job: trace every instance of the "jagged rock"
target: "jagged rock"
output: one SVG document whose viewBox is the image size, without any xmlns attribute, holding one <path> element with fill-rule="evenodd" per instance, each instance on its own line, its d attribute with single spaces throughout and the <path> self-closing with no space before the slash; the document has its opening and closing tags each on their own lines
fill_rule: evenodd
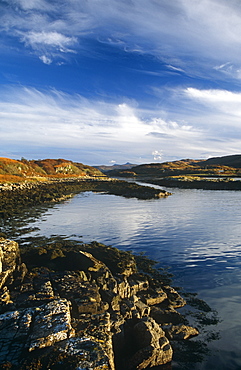
<svg viewBox="0 0 241 370">
<path fill-rule="evenodd" d="M 90 313 L 95 314 L 103 312 L 103 304 L 102 304 L 98 286 L 94 282 L 90 282 L 82 279 L 82 275 L 76 272 L 66 271 L 67 272 L 53 273 L 51 275 L 55 286 L 61 297 L 71 300 L 74 309 L 77 310 L 78 314 L 85 313 Z"/>
<path fill-rule="evenodd" d="M 151 307 L 151 312 L 150 314 L 153 319 L 159 324 L 169 323 L 178 324 L 183 323 L 183 316 L 173 308 L 163 309 L 153 306 L 155 307 Z"/>
<path fill-rule="evenodd" d="M 134 343 L 137 347 L 137 350 L 133 356 L 129 359 L 128 364 L 128 369 L 139 369 L 137 370 L 145 369 L 148 367 L 153 367 L 163 365 L 171 361 L 172 359 L 173 352 L 169 342 L 165 335 L 164 331 L 160 327 L 152 318 L 145 317 L 145 318 L 139 320 L 139 322 L 134 326 L 133 331 L 133 335 Z"/>
<path fill-rule="evenodd" d="M 109 290 L 101 290 L 100 295 L 101 293 L 102 301 L 103 301 L 108 303 L 110 308 L 114 311 L 120 311 L 120 305 L 121 297 L 117 294 Z"/>
<path fill-rule="evenodd" d="M 169 305 L 173 307 L 174 308 L 178 308 L 182 307 L 186 305 L 186 302 L 174 288 L 169 286 L 164 286 L 163 289 L 167 295 L 169 303 Z"/>
<path fill-rule="evenodd" d="M 149 306 L 141 301 L 142 300 L 138 300 L 135 304 L 136 308 L 140 315 L 140 317 L 149 316 L 150 314 L 150 310 L 151 310 Z"/>
<path fill-rule="evenodd" d="M 198 335 L 199 333 L 199 331 L 195 328 L 190 326 L 182 325 L 171 325 L 167 327 L 164 326 L 163 329 L 165 331 L 166 335 L 169 340 L 185 340 Z"/>
<path fill-rule="evenodd" d="M 12 241 L 2 238 L 0 238 L 0 253 L 1 265 L 0 272 L 1 270 L 0 277 L 0 289 L 2 288 L 5 283 L 9 280 L 13 281 L 13 273 L 15 270 L 17 265 L 19 265 L 20 257 L 20 253 L 18 244 L 16 242 Z"/>
<path fill-rule="evenodd" d="M 41 348 L 53 345 L 55 343 L 71 337 L 75 335 L 75 332 L 71 325 L 71 320 L 70 307 L 68 301 L 65 299 L 58 299 L 50 302 L 43 306 L 36 308 L 36 316 L 34 320 L 32 332 L 30 336 L 29 352 L 37 348 Z"/>
<path fill-rule="evenodd" d="M 75 320 L 75 326 L 78 337 L 85 338 L 92 338 L 92 340 L 101 343 L 102 348 L 108 356 L 111 369 L 115 370 L 114 363 L 114 355 L 112 341 L 112 334 L 111 330 L 112 326 L 112 321 L 108 312 L 95 315 L 87 314 L 80 315 L 80 318 Z"/>
<path fill-rule="evenodd" d="M 30 308 L 23 310 L 6 312 L 0 316 L 0 364 L 8 362 L 14 365 L 18 365 L 20 360 L 26 345 L 28 339 L 33 318 L 35 313 L 35 309 Z"/>
<path fill-rule="evenodd" d="M 185 302 L 173 288 L 166 286 L 147 275 L 138 273 L 133 256 L 110 247 L 105 248 L 97 243 L 83 246 L 83 251 L 78 248 L 61 248 L 61 244 L 29 249 L 24 256 L 24 263 L 21 262 L 19 248 L 17 243 L 1 238 L 0 243 L 0 306 L 0 365 L 13 366 L 12 370 L 43 369 L 92 369 L 121 370 L 125 369 L 138 370 L 162 365 L 171 361 L 172 349 L 164 332 L 158 324 L 162 324 L 166 331 L 168 338 L 173 339 L 181 338 L 185 339 L 198 334 L 196 329 L 178 324 L 183 323 L 183 318 L 174 308 L 183 306 Z M 99 257 L 103 253 L 109 266 L 88 252 L 88 248 Z M 124 261 L 117 261 L 124 255 Z"/>
<path fill-rule="evenodd" d="M 114 370 L 109 361 L 108 354 L 103 350 L 102 345 L 92 338 L 84 337 L 82 338 L 71 338 L 57 343 L 53 346 L 49 347 L 44 350 L 36 350 L 30 353 L 28 357 L 25 357 L 23 361 L 17 370 L 24 370 L 28 369 L 41 370 L 46 369 L 63 370 L 67 369 L 74 370 L 80 369 L 85 370 Z"/>
<path fill-rule="evenodd" d="M 129 283 L 132 295 L 136 295 L 137 292 L 144 291 L 148 289 L 149 287 L 149 283 L 147 279 L 148 278 L 142 278 L 141 280 L 139 275 L 136 280 L 134 275 L 133 277 L 129 279 Z"/>
<path fill-rule="evenodd" d="M 156 305 L 161 303 L 167 299 L 167 294 L 161 289 L 158 290 L 160 291 L 155 291 L 152 289 L 148 289 L 148 290 L 144 292 L 140 292 L 138 295 L 140 296 L 142 301 L 148 305 L 153 306 L 151 305 Z"/>
<path fill-rule="evenodd" d="M 110 359 L 106 352 L 104 351 L 102 346 L 96 340 L 88 338 L 82 337 L 84 338 L 72 338 L 62 343 L 60 349 L 66 354 L 74 358 L 76 363 L 73 369 L 77 369 L 106 370 L 114 370 L 114 363 Z"/>
</svg>

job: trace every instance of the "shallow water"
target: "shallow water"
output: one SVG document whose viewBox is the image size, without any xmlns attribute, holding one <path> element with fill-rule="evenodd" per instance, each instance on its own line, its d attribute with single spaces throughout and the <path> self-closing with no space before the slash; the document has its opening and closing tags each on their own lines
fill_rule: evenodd
<svg viewBox="0 0 241 370">
<path fill-rule="evenodd" d="M 222 321 L 214 328 L 220 331 L 221 339 L 210 342 L 209 346 L 212 350 L 211 355 L 199 363 L 190 365 L 189 369 L 202 370 L 216 369 L 235 370 L 241 369 L 241 313 L 241 191 L 210 191 L 186 189 L 167 189 L 172 191 L 173 195 L 166 198 L 155 200 L 146 200 L 128 199 L 111 195 L 88 192 L 82 193 L 63 203 L 56 205 L 46 211 L 34 221 L 29 222 L 29 227 L 37 227 L 40 229 L 25 235 L 30 236 L 42 235 L 46 236 L 57 235 L 65 235 L 88 242 L 96 240 L 105 244 L 138 252 L 144 251 L 150 257 L 159 262 L 160 266 L 170 266 L 170 271 L 175 274 L 174 283 L 187 291 L 198 292 L 200 298 L 205 300 L 213 309 L 217 310 Z M 182 368 L 174 364 L 173 368 Z"/>
</svg>

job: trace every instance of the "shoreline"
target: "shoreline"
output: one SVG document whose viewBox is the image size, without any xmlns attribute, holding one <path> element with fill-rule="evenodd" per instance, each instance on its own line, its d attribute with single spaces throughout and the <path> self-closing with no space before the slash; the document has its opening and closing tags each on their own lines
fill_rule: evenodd
<svg viewBox="0 0 241 370">
<path fill-rule="evenodd" d="M 13 241 L 0 238 L 0 283 L 1 287 L 0 330 L 3 346 L 0 352 L 0 364 L 7 366 L 13 370 L 38 369 L 46 368 L 53 369 L 68 369 L 84 368 L 114 370 L 126 369 L 130 370 L 143 369 L 159 366 L 164 369 L 171 369 L 172 360 L 187 361 L 181 357 L 187 355 L 187 348 L 194 343 L 189 340 L 199 334 L 199 330 L 189 324 L 186 316 L 177 310 L 187 304 L 194 306 L 202 320 L 212 311 L 208 305 L 193 294 L 185 294 L 185 299 L 179 294 L 177 288 L 172 288 L 170 277 L 166 272 L 155 269 L 155 262 L 142 255 L 137 255 L 95 242 L 87 244 L 64 240 L 59 237 L 56 241 L 44 239 L 42 243 L 22 246 Z M 189 356 L 195 357 L 196 353 L 190 352 Z"/>
<path fill-rule="evenodd" d="M 47 181 L 39 182 L 32 182 L 28 181 L 23 183 L 13 183 L 0 185 L 0 217 L 4 218 L 27 207 L 47 203 L 58 202 L 71 197 L 83 191 L 105 192 L 111 194 L 127 197 L 135 197 L 139 199 L 157 199 L 171 195 L 169 192 L 162 190 L 158 190 L 152 187 L 138 185 L 134 183 L 129 183 L 123 180 L 119 180 L 110 178 L 99 178 L 89 177 L 87 178 L 71 178 L 51 179 Z"/>
<path fill-rule="evenodd" d="M 221 177 L 213 179 L 212 178 L 208 179 L 204 179 L 203 177 L 193 176 L 183 176 L 157 177 L 151 177 L 153 178 L 142 176 L 137 176 L 133 178 L 137 181 L 144 182 L 156 185 L 173 188 L 193 189 L 212 190 L 231 190 L 236 191 L 241 190 L 241 180 L 233 180 L 227 177 L 223 178 Z"/>
</svg>

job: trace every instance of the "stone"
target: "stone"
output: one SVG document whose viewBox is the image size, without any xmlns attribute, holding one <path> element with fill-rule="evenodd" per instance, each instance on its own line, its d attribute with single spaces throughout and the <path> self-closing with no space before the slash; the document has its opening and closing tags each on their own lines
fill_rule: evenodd
<svg viewBox="0 0 241 370">
<path fill-rule="evenodd" d="M 12 241 L 2 238 L 0 238 L 0 255 L 1 263 L 0 284 L 0 290 L 9 279 L 11 283 L 13 280 L 13 273 L 15 270 L 20 261 L 20 253 L 18 244 L 16 242 Z"/>
<path fill-rule="evenodd" d="M 169 305 L 173 307 L 174 308 L 178 308 L 182 307 L 186 305 L 186 302 L 174 288 L 169 286 L 164 286 L 163 289 L 167 295 L 169 303 Z"/>
<path fill-rule="evenodd" d="M 164 309 L 158 308 L 160 307 L 153 306 L 152 308 L 151 306 L 151 311 L 150 315 L 157 323 L 161 325 L 165 323 L 167 323 L 178 324 L 183 323 L 184 320 L 182 315 L 173 308 Z"/>
<path fill-rule="evenodd" d="M 133 336 L 134 344 L 137 348 L 137 350 L 134 354 L 128 361 L 128 368 L 131 369 L 139 369 L 137 370 L 145 369 L 148 367 L 153 367 L 163 365 L 169 362 L 171 362 L 173 353 L 172 349 L 168 340 L 165 336 L 165 333 L 155 321 L 152 318 L 146 317 L 139 320 L 133 329 Z"/>
<path fill-rule="evenodd" d="M 51 368 L 87 369 L 100 370 L 144 369 L 164 365 L 172 360 L 172 349 L 168 340 L 187 339 L 199 333 L 195 328 L 185 326 L 183 317 L 175 309 L 186 303 L 173 287 L 164 286 L 162 281 L 137 272 L 135 260 L 132 255 L 92 242 L 89 247 L 100 258 L 103 252 L 106 260 L 111 268 L 86 250 L 80 250 L 81 246 L 61 247 L 61 243 L 52 244 L 37 248 L 28 248 L 21 262 L 18 244 L 0 237 L 0 366 L 12 366 L 21 370 Z M 82 245 L 87 249 L 89 245 Z"/>
<path fill-rule="evenodd" d="M 36 311 L 36 316 L 34 320 L 32 332 L 29 339 L 30 341 L 29 347 L 29 351 L 32 351 L 37 348 L 41 348 L 53 345 L 55 343 L 71 337 L 75 335 L 75 332 L 71 325 L 71 320 L 70 307 L 69 302 L 65 299 L 60 299 L 49 302 L 45 305 L 39 307 Z"/>
<path fill-rule="evenodd" d="M 151 315 L 150 314 L 150 307 L 146 304 L 140 300 L 139 299 L 136 303 L 135 301 L 135 306 L 140 315 L 140 317 L 147 316 Z"/>
<path fill-rule="evenodd" d="M 137 295 L 140 296 L 142 301 L 148 305 L 153 306 L 153 305 L 157 305 L 161 303 L 167 299 L 167 295 L 164 291 L 159 289 L 159 292 L 157 292 L 151 289 L 149 289 L 145 292 L 139 292 L 141 293 Z"/>
<path fill-rule="evenodd" d="M 169 340 L 186 340 L 195 336 L 199 335 L 199 331 L 195 328 L 190 326 L 179 324 L 181 325 L 172 325 L 165 327 L 164 325 L 163 330 L 165 331 L 166 335 Z"/>
<path fill-rule="evenodd" d="M 35 312 L 35 309 L 26 309 L 22 310 L 10 311 L 0 315 L 0 364 L 8 362 L 12 363 L 15 365 L 17 365 L 23 353 L 30 331 L 31 326 Z"/>
<path fill-rule="evenodd" d="M 52 279 L 55 287 L 61 297 L 72 301 L 73 308 L 78 314 L 85 313 L 90 313 L 94 314 L 101 313 L 103 309 L 103 305 L 101 303 L 101 297 L 99 292 L 99 288 L 96 283 L 84 280 L 82 280 L 82 276 L 76 272 L 72 271 L 64 271 L 66 272 L 52 273 Z"/>
<path fill-rule="evenodd" d="M 114 363 L 111 364 L 109 358 L 107 354 L 103 349 L 100 343 L 92 338 L 84 337 L 82 338 L 72 338 L 61 343 L 60 347 L 60 351 L 64 352 L 65 356 L 67 355 L 76 360 L 75 361 L 74 366 L 70 369 L 97 370 L 115 370 Z"/>
</svg>

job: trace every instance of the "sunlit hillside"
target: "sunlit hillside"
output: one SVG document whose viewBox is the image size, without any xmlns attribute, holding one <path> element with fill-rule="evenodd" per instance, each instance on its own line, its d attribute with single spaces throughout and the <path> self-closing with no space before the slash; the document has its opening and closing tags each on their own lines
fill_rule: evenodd
<svg viewBox="0 0 241 370">
<path fill-rule="evenodd" d="M 67 177 L 74 177 L 97 176 L 103 176 L 103 174 L 97 169 L 93 167 L 89 166 L 63 159 L 55 159 L 33 160 L 27 160 L 23 158 L 20 160 L 16 160 L 0 157 L 0 182 L 9 181 L 13 182 L 22 181 L 28 179 L 38 178 L 38 179 L 54 177 L 58 178 Z"/>
</svg>

